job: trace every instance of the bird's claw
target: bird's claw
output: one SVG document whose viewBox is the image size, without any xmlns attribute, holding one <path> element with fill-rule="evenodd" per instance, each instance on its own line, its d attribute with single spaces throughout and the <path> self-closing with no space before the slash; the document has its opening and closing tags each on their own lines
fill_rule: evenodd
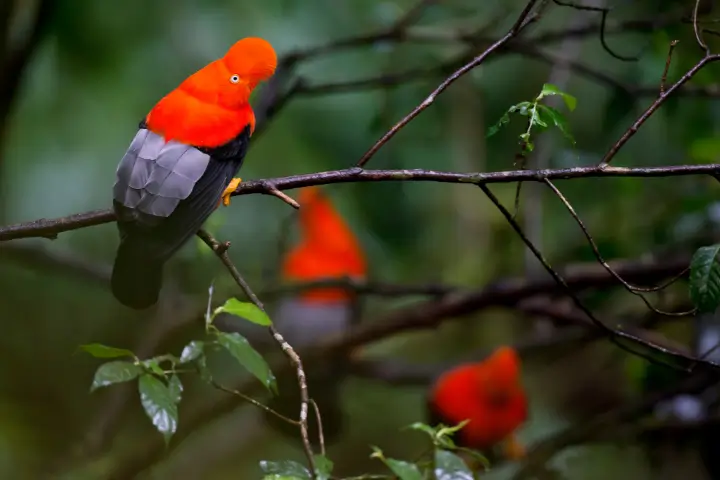
<svg viewBox="0 0 720 480">
<path fill-rule="evenodd" d="M 241 182 L 241 178 L 237 177 L 238 178 L 233 178 L 229 184 L 226 188 L 221 196 L 221 203 L 226 207 L 230 205 L 232 193 L 236 190 L 238 186 Z"/>
</svg>

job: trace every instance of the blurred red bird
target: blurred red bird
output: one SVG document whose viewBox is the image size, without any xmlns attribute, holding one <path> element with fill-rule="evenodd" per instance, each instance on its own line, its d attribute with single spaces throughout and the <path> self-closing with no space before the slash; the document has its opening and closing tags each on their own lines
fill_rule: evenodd
<svg viewBox="0 0 720 480">
<path fill-rule="evenodd" d="M 445 373 L 437 380 L 432 388 L 428 404 L 431 422 L 453 426 L 465 420 L 470 420 L 456 435 L 457 444 L 487 453 L 497 446 L 502 446 L 505 457 L 518 458 L 524 454 L 524 450 L 515 437 L 514 432 L 528 419 L 528 400 L 520 378 L 520 360 L 515 350 L 510 347 L 505 346 L 498 348 L 489 358 L 477 363 L 461 365 Z"/>
<path fill-rule="evenodd" d="M 301 239 L 286 255 L 282 267 L 282 280 L 295 283 L 342 277 L 364 278 L 367 270 L 365 255 L 357 239 L 330 200 L 319 187 L 307 187 L 300 190 L 298 201 L 301 206 L 299 213 L 299 227 Z M 317 288 L 299 293 L 296 297 L 284 298 L 274 316 L 275 325 L 292 346 L 301 347 L 314 342 L 328 335 L 342 333 L 351 324 L 353 301 L 352 295 L 340 288 Z M 343 373 L 347 368 L 343 357 L 329 360 L 323 367 L 314 367 L 308 374 L 308 387 L 321 412 L 326 442 L 332 441 L 342 428 L 343 416 L 340 406 L 339 395 Z M 295 378 L 289 378 L 280 386 L 281 392 L 273 407 L 291 416 L 296 416 L 299 394 Z M 284 422 L 275 422 L 272 416 L 267 419 L 280 430 L 296 436 L 296 428 L 288 429 Z"/>
<path fill-rule="evenodd" d="M 233 178 L 241 166 L 255 127 L 255 115 L 249 103 L 250 94 L 258 84 L 273 75 L 277 64 L 276 54 L 268 42 L 259 38 L 245 38 L 235 43 L 223 57 L 212 62 L 189 77 L 157 103 L 140 123 L 139 129 L 118 166 L 113 192 L 113 204 L 120 236 L 120 243 L 114 263 L 111 281 L 112 293 L 122 304 L 137 309 L 148 308 L 157 302 L 162 282 L 163 264 L 194 235 L 220 203 L 229 204 L 229 195 L 239 185 L 240 178 Z"/>
</svg>

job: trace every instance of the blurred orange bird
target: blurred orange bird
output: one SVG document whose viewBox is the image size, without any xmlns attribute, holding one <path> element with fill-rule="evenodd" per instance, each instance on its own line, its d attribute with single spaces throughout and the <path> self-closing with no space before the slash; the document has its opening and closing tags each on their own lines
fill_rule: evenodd
<svg viewBox="0 0 720 480">
<path fill-rule="evenodd" d="M 461 365 L 441 375 L 432 387 L 428 403 L 428 408 L 432 422 L 453 426 L 466 420 L 470 420 L 456 435 L 458 444 L 470 448 L 488 453 L 496 446 L 502 446 L 504 456 L 511 458 L 518 458 L 524 455 L 524 450 L 515 437 L 515 431 L 528 419 L 528 400 L 520 378 L 520 360 L 515 350 L 507 345 L 497 349 L 487 358 L 481 362 Z"/>
<path fill-rule="evenodd" d="M 365 255 L 356 237 L 332 203 L 319 187 L 307 187 L 300 190 L 298 200 L 300 205 L 299 220 L 300 241 L 286 254 L 282 267 L 283 280 L 296 283 L 343 277 L 364 278 L 367 270 Z M 283 299 L 274 316 L 274 324 L 293 347 L 301 347 L 312 343 L 328 335 L 341 333 L 348 328 L 353 317 L 353 296 L 341 288 L 324 287 L 303 291 L 293 297 Z M 321 410 L 325 440 L 330 441 L 342 431 L 343 415 L 339 403 L 339 391 L 346 365 L 344 356 L 332 359 L 308 372 L 308 389 Z M 284 413 L 295 416 L 298 403 L 298 388 L 294 379 L 289 377 L 286 385 L 281 385 L 281 395 L 272 406 Z M 296 436 L 296 428 L 288 429 L 284 422 L 276 422 L 272 416 L 267 416 L 268 421 L 281 430 Z M 295 393 L 287 397 L 288 390 Z"/>
</svg>

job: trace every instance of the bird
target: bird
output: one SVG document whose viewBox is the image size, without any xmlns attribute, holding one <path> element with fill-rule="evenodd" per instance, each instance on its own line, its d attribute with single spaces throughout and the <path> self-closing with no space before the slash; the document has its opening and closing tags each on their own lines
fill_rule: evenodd
<svg viewBox="0 0 720 480">
<path fill-rule="evenodd" d="M 281 269 L 282 281 L 289 283 L 299 283 L 342 278 L 365 279 L 367 270 L 367 262 L 360 242 L 323 190 L 315 186 L 302 188 L 298 195 L 300 241 L 291 248 L 283 258 Z M 273 316 L 273 323 L 286 340 L 295 348 L 302 348 L 329 335 L 343 333 L 353 322 L 354 296 L 342 288 L 320 287 L 300 292 L 296 295 L 283 298 Z M 340 399 L 341 381 L 347 368 L 346 358 L 341 354 L 311 368 L 307 373 L 308 391 L 319 407 L 322 419 L 324 439 L 326 443 L 332 443 L 342 432 L 344 420 Z M 293 375 L 278 379 L 280 395 L 271 400 L 270 407 L 290 417 L 295 417 L 300 402 L 298 385 Z M 266 415 L 267 421 L 275 431 L 296 436 L 296 428 L 284 422 L 279 422 L 273 415 Z M 318 435 L 314 434 L 310 437 L 316 439 Z"/>
<path fill-rule="evenodd" d="M 255 127 L 255 115 L 248 99 L 258 84 L 271 78 L 277 66 L 277 56 L 271 44 L 262 38 L 248 37 L 235 42 L 224 55 L 192 74 L 154 105 L 140 123 L 136 134 L 118 165 L 113 190 L 113 206 L 120 238 L 111 276 L 111 289 L 114 297 L 122 304 L 137 311 L 156 305 L 162 285 L 163 264 L 198 231 L 205 221 L 221 203 L 228 207 L 231 195 L 242 179 L 234 177 L 242 165 Z"/>
<path fill-rule="evenodd" d="M 443 372 L 431 386 L 427 401 L 428 416 L 431 423 L 453 426 L 467 420 L 467 424 L 457 432 L 454 438 L 456 444 L 490 455 L 499 449 L 505 458 L 516 459 L 524 456 L 524 448 L 516 438 L 515 433 L 528 419 L 528 398 L 520 378 L 520 360 L 516 351 L 510 346 L 500 346 L 487 358 L 479 362 L 462 364 Z"/>
</svg>

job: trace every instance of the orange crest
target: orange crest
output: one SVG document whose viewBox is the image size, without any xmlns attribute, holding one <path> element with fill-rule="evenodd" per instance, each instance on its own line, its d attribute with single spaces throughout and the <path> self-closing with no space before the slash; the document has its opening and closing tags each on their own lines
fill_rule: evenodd
<svg viewBox="0 0 720 480">
<path fill-rule="evenodd" d="M 255 116 L 248 102 L 250 95 L 259 82 L 266 80 L 274 73 L 277 61 L 276 55 L 271 45 L 267 41 L 257 38 L 245 38 L 235 43 L 222 58 L 212 62 L 189 77 L 156 104 L 147 116 L 146 121 L 152 131 L 161 135 L 168 141 L 173 140 L 199 147 L 214 147 L 222 145 L 235 138 L 246 126 L 250 126 L 251 134 L 255 125 Z"/>
</svg>

